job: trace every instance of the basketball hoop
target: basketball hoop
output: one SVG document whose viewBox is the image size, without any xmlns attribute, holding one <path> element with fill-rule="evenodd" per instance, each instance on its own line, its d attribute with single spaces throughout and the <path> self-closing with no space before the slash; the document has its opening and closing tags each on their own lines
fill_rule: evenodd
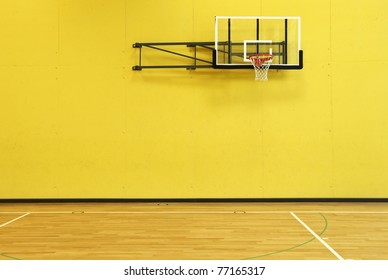
<svg viewBox="0 0 388 280">
<path fill-rule="evenodd" d="M 255 70 L 255 80 L 263 81 L 267 81 L 268 79 L 268 71 L 270 66 L 272 62 L 272 50 L 271 48 L 269 53 L 261 54 L 255 54 L 251 56 L 249 56 L 249 58 Z"/>
</svg>

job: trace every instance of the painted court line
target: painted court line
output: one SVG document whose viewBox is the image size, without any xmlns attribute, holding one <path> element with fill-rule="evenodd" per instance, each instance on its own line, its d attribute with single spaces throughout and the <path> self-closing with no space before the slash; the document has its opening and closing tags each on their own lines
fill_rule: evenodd
<svg viewBox="0 0 388 280">
<path fill-rule="evenodd" d="M 295 211 L 293 212 L 302 213 L 317 213 L 334 214 L 388 214 L 388 211 Z"/>
<path fill-rule="evenodd" d="M 267 214 L 265 213 L 272 214 L 282 214 L 289 213 L 289 211 L 249 211 L 239 210 L 231 211 L 233 210 L 227 211 L 82 211 L 77 210 L 73 211 L 48 211 L 28 212 L 31 214 Z M 5 214 L 16 214 L 27 213 L 25 212 L 0 212 L 0 213 Z"/>
<path fill-rule="evenodd" d="M 344 258 L 340 255 L 331 247 L 318 235 L 309 227 L 296 215 L 292 212 L 289 213 L 301 224 L 318 240 L 331 252 L 340 260 L 344 260 Z"/>
<path fill-rule="evenodd" d="M 12 220 L 0 225 L 0 228 L 4 227 L 20 219 L 21 219 L 30 214 L 31 213 L 25 213 L 25 214 L 18 217 Z"/>
<path fill-rule="evenodd" d="M 253 211 L 247 210 L 213 211 L 85 211 L 75 210 L 73 211 L 29 211 L 28 214 L 281 214 L 290 213 L 290 210 L 284 211 Z M 332 214 L 388 214 L 388 211 L 325 211 L 321 211 L 317 210 L 313 211 L 304 211 L 294 211 L 291 213 L 317 214 L 317 213 Z M 27 211 L 8 211 L 6 212 L 0 211 L 0 214 L 25 214 Z"/>
<path fill-rule="evenodd" d="M 35 212 L 30 210 L 29 214 L 91 214 L 279 214 L 290 213 L 290 211 L 251 211 L 238 210 L 234 211 L 39 211 Z M 308 213 L 315 214 L 319 213 L 332 214 L 388 214 L 388 212 L 354 211 L 293 211 L 293 213 Z M 27 211 L 8 211 L 6 212 L 0 212 L 0 213 L 5 214 L 23 214 Z"/>
</svg>

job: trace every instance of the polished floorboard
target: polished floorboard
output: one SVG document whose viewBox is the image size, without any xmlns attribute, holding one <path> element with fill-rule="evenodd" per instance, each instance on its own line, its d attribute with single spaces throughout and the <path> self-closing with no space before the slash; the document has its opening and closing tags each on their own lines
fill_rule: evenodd
<svg viewBox="0 0 388 280">
<path fill-rule="evenodd" d="M 242 260 L 246 259 L 259 260 L 333 260 L 342 259 L 367 260 L 388 259 L 388 203 L 350 203 L 345 203 L 13 203 L 0 203 L 0 260 L 172 260 Z"/>
</svg>

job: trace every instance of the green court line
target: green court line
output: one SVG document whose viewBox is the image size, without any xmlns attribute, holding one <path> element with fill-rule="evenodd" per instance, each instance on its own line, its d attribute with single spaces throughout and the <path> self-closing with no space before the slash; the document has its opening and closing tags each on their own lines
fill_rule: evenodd
<svg viewBox="0 0 388 280">
<path fill-rule="evenodd" d="M 3 257 L 15 260 L 22 260 L 22 259 L 14 257 L 1 253 L 0 252 L 0 256 L 4 256 Z"/>
<path fill-rule="evenodd" d="M 0 256 L 10 259 L 17 260 L 23 260 L 21 259 L 7 255 L 3 253 L 0 253 Z M 0 214 L 3 214 L 1 211 Z"/>
<path fill-rule="evenodd" d="M 256 256 L 242 259 L 243 260 L 257 259 L 260 258 L 272 255 L 278 254 L 284 252 L 290 251 L 294 249 L 305 245 L 315 240 L 316 239 L 315 237 L 313 238 L 308 240 L 300 244 L 285 249 L 272 252 Z M 320 236 L 327 230 L 328 226 L 328 222 L 325 216 L 321 213 L 319 213 L 323 218 L 325 222 L 324 228 L 322 230 L 318 235 Z"/>
</svg>

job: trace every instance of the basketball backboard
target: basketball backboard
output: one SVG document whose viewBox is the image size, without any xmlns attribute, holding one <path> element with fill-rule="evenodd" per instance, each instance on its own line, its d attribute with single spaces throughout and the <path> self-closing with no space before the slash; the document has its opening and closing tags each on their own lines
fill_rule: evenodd
<svg viewBox="0 0 388 280">
<path fill-rule="evenodd" d="M 303 69 L 303 52 L 301 48 L 301 26 L 300 17 L 287 16 L 283 17 L 253 16 L 215 16 L 215 52 L 214 57 L 215 63 L 214 68 L 234 68 L 238 69 L 253 68 L 249 56 L 256 54 L 263 54 L 272 52 L 273 58 L 271 69 Z"/>
</svg>

